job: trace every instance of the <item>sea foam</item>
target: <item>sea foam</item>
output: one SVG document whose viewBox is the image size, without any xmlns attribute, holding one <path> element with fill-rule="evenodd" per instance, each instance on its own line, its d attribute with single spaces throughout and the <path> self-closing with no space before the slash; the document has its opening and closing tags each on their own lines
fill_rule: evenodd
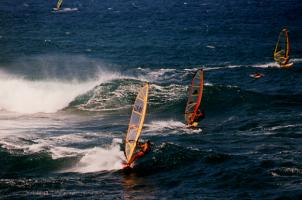
<svg viewBox="0 0 302 200">
<path fill-rule="evenodd" d="M 97 77 L 90 80 L 81 81 L 79 80 L 60 80 L 56 79 L 36 80 L 29 80 L 24 78 L 20 76 L 15 76 L 11 74 L 4 71 L 0 71 L 0 108 L 3 110 L 21 113 L 29 114 L 42 112 L 45 113 L 53 113 L 66 107 L 77 96 L 86 92 L 94 87 L 99 84 L 119 77 L 119 75 L 115 73 L 100 73 Z"/>
</svg>

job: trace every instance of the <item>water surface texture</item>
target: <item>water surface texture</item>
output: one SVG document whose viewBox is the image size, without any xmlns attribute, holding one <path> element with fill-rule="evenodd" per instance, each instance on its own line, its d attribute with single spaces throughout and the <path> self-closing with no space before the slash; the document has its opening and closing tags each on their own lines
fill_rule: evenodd
<svg viewBox="0 0 302 200">
<path fill-rule="evenodd" d="M 302 2 L 298 0 L 184 0 L 65 0 L 60 12 L 52 11 L 56 4 L 55 0 L 40 1 L 28 0 L 1 0 L 0 6 L 0 199 L 206 199 L 302 199 L 302 193 Z M 129 175 L 121 172 L 121 164 L 124 160 L 123 143 L 129 120 L 132 105 L 139 89 L 146 81 L 150 81 L 150 95 L 147 115 L 141 140 L 151 140 L 152 152 L 138 161 Z M 194 74 L 203 65 L 205 81 L 203 105 L 206 116 L 198 130 L 186 129 L 184 122 L 184 110 L 187 99 L 187 89 Z M 280 69 L 272 57 L 279 32 L 284 27 L 288 28 L 292 47 L 291 56 L 295 66 L 289 70 Z M 263 73 L 265 77 L 255 80 L 248 76 L 255 72 Z"/>
</svg>

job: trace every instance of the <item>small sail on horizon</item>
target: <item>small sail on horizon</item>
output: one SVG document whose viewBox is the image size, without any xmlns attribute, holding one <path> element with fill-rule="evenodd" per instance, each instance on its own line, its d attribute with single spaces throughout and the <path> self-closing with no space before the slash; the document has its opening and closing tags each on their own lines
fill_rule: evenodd
<svg viewBox="0 0 302 200">
<path fill-rule="evenodd" d="M 58 0 L 56 8 L 58 9 L 56 10 L 60 10 L 63 2 L 63 0 Z"/>
<path fill-rule="evenodd" d="M 289 29 L 285 28 L 280 31 L 278 39 L 274 52 L 274 59 L 280 66 L 281 67 L 290 67 L 294 64 L 293 63 L 289 63 L 290 57 L 290 43 L 288 34 L 288 30 Z"/>
</svg>

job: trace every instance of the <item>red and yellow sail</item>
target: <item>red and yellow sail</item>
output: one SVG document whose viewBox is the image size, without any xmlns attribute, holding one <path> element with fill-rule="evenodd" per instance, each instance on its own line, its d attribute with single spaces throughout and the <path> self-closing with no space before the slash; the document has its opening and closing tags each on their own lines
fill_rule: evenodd
<svg viewBox="0 0 302 200">
<path fill-rule="evenodd" d="M 290 67 L 294 64 L 293 63 L 289 63 L 290 55 L 290 43 L 289 38 L 288 31 L 285 27 L 279 34 L 278 40 L 274 51 L 274 60 L 282 67 Z"/>
<path fill-rule="evenodd" d="M 190 125 L 192 124 L 197 112 L 199 109 L 201 102 L 203 94 L 204 76 L 203 69 L 199 69 L 195 74 L 192 80 L 192 82 L 190 86 L 189 87 L 188 95 L 188 99 L 185 110 L 185 118 L 186 124 Z"/>
</svg>

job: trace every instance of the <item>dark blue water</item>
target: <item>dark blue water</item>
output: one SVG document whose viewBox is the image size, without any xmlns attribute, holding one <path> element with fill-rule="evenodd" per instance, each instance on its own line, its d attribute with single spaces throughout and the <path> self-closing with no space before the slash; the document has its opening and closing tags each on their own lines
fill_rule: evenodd
<svg viewBox="0 0 302 200">
<path fill-rule="evenodd" d="M 232 0 L 226 1 L 218 0 L 148 1 L 84 0 L 64 1 L 62 11 L 53 13 L 56 1 L 33 1 L 1 0 L 0 6 L 0 199 L 206 199 L 302 199 L 302 193 L 302 49 L 302 2 L 298 0 L 246 1 Z M 129 175 L 121 170 L 121 164 L 124 159 L 123 142 L 127 128 L 132 104 L 139 89 L 145 81 L 151 82 L 148 112 L 142 134 L 142 140 L 151 140 L 152 152 L 138 161 Z M 205 83 L 203 105 L 206 115 L 199 130 L 190 130 L 185 127 L 183 114 L 186 101 L 186 92 L 195 71 L 202 66 L 205 71 Z M 294 67 L 288 70 L 280 69 L 273 60 L 272 56 L 279 32 L 283 27 L 288 27 L 291 44 L 291 57 Z M 265 77 L 255 80 L 249 77 L 252 72 L 264 73 Z"/>
</svg>

